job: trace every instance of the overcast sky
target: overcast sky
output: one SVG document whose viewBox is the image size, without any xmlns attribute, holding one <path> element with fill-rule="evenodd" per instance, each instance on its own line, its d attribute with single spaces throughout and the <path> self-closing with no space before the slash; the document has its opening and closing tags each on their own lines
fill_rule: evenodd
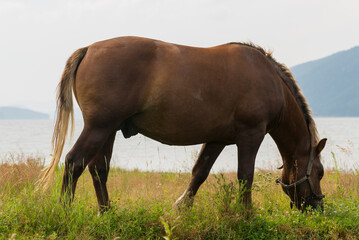
<svg viewBox="0 0 359 240">
<path fill-rule="evenodd" d="M 359 45 L 359 0 L 303 0 L 299 1 L 281 0 L 254 0 L 250 1 L 228 0 L 86 0 L 0 0 L 0 106 L 18 106 L 53 114 L 55 110 L 55 90 L 67 59 L 74 50 L 100 40 L 127 35 L 143 36 L 181 44 L 206 47 L 234 41 L 251 41 L 273 51 L 276 59 L 290 67 L 307 61 L 316 59 Z"/>
</svg>

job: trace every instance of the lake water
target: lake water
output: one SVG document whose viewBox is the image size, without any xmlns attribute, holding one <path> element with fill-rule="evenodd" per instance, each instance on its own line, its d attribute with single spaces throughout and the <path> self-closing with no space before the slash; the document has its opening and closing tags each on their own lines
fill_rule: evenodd
<svg viewBox="0 0 359 240">
<path fill-rule="evenodd" d="M 176 171 L 187 172 L 191 170 L 195 160 L 194 160 L 200 150 L 201 145 L 189 146 L 168 146 L 152 140 L 139 134 L 129 139 L 124 139 L 121 132 L 118 132 L 115 143 L 113 157 L 111 161 L 111 166 L 115 166 L 127 169 L 138 169 L 144 171 Z M 339 169 L 349 171 L 359 170 L 359 118 L 315 118 L 320 138 L 328 138 L 327 145 L 322 154 L 322 163 L 326 169 L 336 167 L 331 153 L 332 151 L 335 155 Z M 50 160 L 51 140 L 54 122 L 53 120 L 0 120 L 0 160 L 8 157 L 10 153 L 23 153 L 27 155 L 36 154 L 45 157 L 47 164 Z M 268 134 L 260 147 L 256 162 L 256 169 L 274 169 L 280 166 L 282 162 L 280 155 L 275 144 Z M 236 171 L 237 167 L 237 150 L 235 146 L 227 146 L 221 154 L 213 167 L 213 172 L 228 171 Z M 83 124 L 80 120 L 75 123 L 75 134 L 72 142 L 66 145 L 63 155 L 67 153 L 82 130 Z"/>
</svg>

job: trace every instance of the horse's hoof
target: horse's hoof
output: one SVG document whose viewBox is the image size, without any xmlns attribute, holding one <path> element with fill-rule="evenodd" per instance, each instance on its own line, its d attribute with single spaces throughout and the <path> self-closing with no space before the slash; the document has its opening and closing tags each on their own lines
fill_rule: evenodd
<svg viewBox="0 0 359 240">
<path fill-rule="evenodd" d="M 188 194 L 184 193 L 181 197 L 177 199 L 177 200 L 173 206 L 177 211 L 182 211 L 180 210 L 191 208 L 193 205 L 194 199 L 193 197 L 189 197 Z"/>
<path fill-rule="evenodd" d="M 100 206 L 98 212 L 97 216 L 100 217 L 102 216 L 111 209 L 111 206 L 109 205 L 105 206 Z"/>
</svg>

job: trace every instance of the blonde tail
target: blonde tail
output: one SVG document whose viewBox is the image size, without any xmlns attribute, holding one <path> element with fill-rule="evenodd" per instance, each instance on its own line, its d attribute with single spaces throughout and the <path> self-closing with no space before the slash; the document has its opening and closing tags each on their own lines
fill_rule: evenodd
<svg viewBox="0 0 359 240">
<path fill-rule="evenodd" d="M 69 125 L 69 121 L 71 121 L 71 128 L 70 132 L 72 137 L 73 128 L 74 124 L 73 105 L 72 94 L 72 89 L 75 79 L 77 69 L 80 63 L 84 57 L 87 51 L 87 47 L 85 48 L 81 48 L 74 52 L 67 62 L 60 82 L 58 86 L 57 105 L 57 117 L 54 129 L 52 140 L 52 160 L 49 166 L 44 170 L 45 172 L 40 181 L 40 185 L 44 188 L 48 188 L 54 175 L 60 159 L 66 139 L 68 131 Z"/>
</svg>

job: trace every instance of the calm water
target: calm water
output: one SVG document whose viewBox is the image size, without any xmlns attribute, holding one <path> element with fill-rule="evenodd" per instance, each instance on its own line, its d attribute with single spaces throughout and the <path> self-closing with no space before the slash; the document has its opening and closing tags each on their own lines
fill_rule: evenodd
<svg viewBox="0 0 359 240">
<path fill-rule="evenodd" d="M 154 171 L 190 171 L 194 163 L 194 160 L 200 149 L 200 145 L 190 146 L 169 146 L 156 142 L 141 135 L 135 136 L 129 139 L 124 139 L 119 131 L 116 138 L 113 157 L 110 165 L 128 169 L 134 169 Z M 359 118 L 315 118 L 321 139 L 324 137 L 328 138 L 327 146 L 322 154 L 322 162 L 326 168 L 334 168 L 335 164 L 331 154 L 332 151 L 335 154 L 339 168 L 347 171 L 359 170 Z M 0 159 L 2 159 L 10 153 L 17 152 L 21 152 L 25 154 L 35 154 L 46 157 L 48 163 L 50 159 L 51 142 L 54 120 L 0 120 Z M 263 142 L 257 156 L 256 165 L 256 169 L 273 169 L 281 165 L 281 158 L 276 146 L 268 134 Z M 213 168 L 213 172 L 226 171 L 236 171 L 237 167 L 237 151 L 235 146 L 227 146 L 216 162 Z M 78 137 L 82 129 L 83 125 L 82 121 L 77 121 L 75 127 L 75 131 L 74 140 Z M 74 141 L 66 145 L 65 152 L 69 151 Z"/>
</svg>

